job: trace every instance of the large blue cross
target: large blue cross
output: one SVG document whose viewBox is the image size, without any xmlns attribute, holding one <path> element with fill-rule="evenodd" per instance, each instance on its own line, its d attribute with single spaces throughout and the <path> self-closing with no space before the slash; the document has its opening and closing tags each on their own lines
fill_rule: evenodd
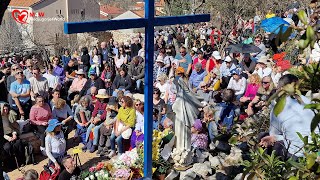
<svg viewBox="0 0 320 180">
<path fill-rule="evenodd" d="M 153 124 L 152 120 L 153 94 L 153 84 L 154 42 L 154 26 L 161 26 L 179 24 L 186 24 L 191 23 L 206 22 L 210 20 L 210 14 L 194 15 L 179 16 L 167 17 L 154 17 L 155 10 L 154 5 L 154 0 L 145 0 L 145 18 L 135 19 L 110 20 L 100 21 L 78 22 L 64 23 L 64 32 L 67 34 L 89 32 L 123 29 L 140 28 L 145 27 L 145 49 L 146 53 L 145 68 L 145 81 L 144 98 L 145 102 L 144 111 L 144 131 L 144 176 L 148 178 L 152 178 L 152 146 Z"/>
</svg>

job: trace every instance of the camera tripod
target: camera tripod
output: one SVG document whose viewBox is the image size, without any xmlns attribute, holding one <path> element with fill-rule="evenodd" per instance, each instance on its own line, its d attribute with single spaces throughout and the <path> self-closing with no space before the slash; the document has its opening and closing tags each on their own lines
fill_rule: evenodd
<svg viewBox="0 0 320 180">
<path fill-rule="evenodd" d="M 79 167 L 80 169 L 81 170 L 81 165 L 82 167 L 81 163 L 80 158 L 78 153 L 76 153 L 73 155 L 73 159 L 75 162 L 76 167 Z M 79 165 L 80 165 L 80 166 L 79 166 Z"/>
</svg>

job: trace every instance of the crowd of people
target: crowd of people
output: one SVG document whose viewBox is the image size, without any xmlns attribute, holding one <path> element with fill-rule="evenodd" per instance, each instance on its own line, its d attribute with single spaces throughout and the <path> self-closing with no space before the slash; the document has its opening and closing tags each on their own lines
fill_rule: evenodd
<svg viewBox="0 0 320 180">
<path fill-rule="evenodd" d="M 144 101 L 134 98 L 134 94 L 143 92 L 144 88 L 145 48 L 141 33 L 126 43 L 116 41 L 112 39 L 93 47 L 83 47 L 78 51 L 71 53 L 66 49 L 63 55 L 52 56 L 50 64 L 41 63 L 34 57 L 3 57 L 1 62 L 0 83 L 1 88 L 0 97 L 2 102 L 1 110 L 5 139 L 4 149 L 9 163 L 11 158 L 18 157 L 19 165 L 23 164 L 24 154 L 19 136 L 22 130 L 17 123 L 17 120 L 29 121 L 28 132 L 34 132 L 41 141 L 40 149 L 43 156 L 47 156 L 51 165 L 58 169 L 64 169 L 60 179 L 67 179 L 80 172 L 74 168 L 69 156 L 66 156 L 68 139 L 79 139 L 84 146 L 82 150 L 102 156 L 112 157 L 134 147 L 143 140 L 144 126 Z M 259 18 L 255 18 L 234 29 L 248 32 L 242 38 L 236 33 L 227 35 L 222 31 L 208 24 L 201 24 L 193 28 L 189 26 L 177 26 L 173 31 L 169 29 L 163 29 L 155 31 L 155 50 L 153 80 L 154 85 L 153 100 L 153 129 L 161 130 L 172 129 L 175 125 L 175 119 L 172 114 L 177 96 L 177 81 L 185 83 L 184 90 L 193 96 L 201 97 L 201 108 L 197 119 L 190 120 L 191 145 L 195 149 L 207 150 L 213 145 L 218 134 L 232 129 L 237 120 L 242 121 L 265 108 L 267 99 L 278 89 L 289 83 L 299 81 L 287 71 L 291 66 L 289 61 L 279 63 L 267 54 L 268 49 L 264 44 L 264 35 L 255 34 Z M 271 122 L 275 127 L 271 128 L 270 134 L 261 140 L 261 146 L 270 146 L 288 136 L 291 141 L 290 148 L 285 147 L 292 156 L 301 156 L 294 147 L 301 147 L 301 142 L 295 132 L 302 132 L 306 135 L 310 134 L 306 127 L 313 117 L 312 111 L 305 110 L 291 98 L 291 104 L 295 104 L 299 111 L 286 107 L 283 116 L 271 117 Z M 237 53 L 219 52 L 217 46 L 225 35 L 232 42 L 252 44 L 262 49 L 257 53 Z M 75 129 L 75 137 L 70 137 L 69 133 Z M 289 118 L 293 113 L 296 118 Z M 251 41 L 246 40 L 250 35 Z"/>
</svg>

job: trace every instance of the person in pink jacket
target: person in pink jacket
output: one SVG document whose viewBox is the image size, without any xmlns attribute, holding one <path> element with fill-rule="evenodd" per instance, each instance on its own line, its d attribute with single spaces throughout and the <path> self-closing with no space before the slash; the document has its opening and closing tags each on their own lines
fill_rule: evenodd
<svg viewBox="0 0 320 180">
<path fill-rule="evenodd" d="M 256 95 L 258 90 L 260 86 L 261 80 L 259 76 L 260 75 L 254 74 L 252 74 L 249 78 L 249 82 L 246 89 L 244 96 L 240 98 L 240 102 L 245 102 L 253 100 Z"/>
<path fill-rule="evenodd" d="M 40 148 L 41 152 L 45 152 L 45 131 L 48 124 L 49 119 L 53 118 L 52 117 L 52 113 L 50 107 L 47 103 L 44 102 L 44 98 L 42 96 L 38 95 L 37 97 L 36 95 L 36 104 L 31 107 L 30 114 L 30 122 L 32 127 L 38 134 L 40 136 L 41 144 Z"/>
</svg>

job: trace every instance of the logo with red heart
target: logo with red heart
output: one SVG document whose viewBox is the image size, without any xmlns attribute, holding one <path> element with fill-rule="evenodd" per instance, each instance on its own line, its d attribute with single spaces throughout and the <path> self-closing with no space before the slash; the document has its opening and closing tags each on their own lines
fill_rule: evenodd
<svg viewBox="0 0 320 180">
<path fill-rule="evenodd" d="M 27 10 L 20 10 L 16 9 L 12 11 L 12 16 L 16 22 L 17 21 L 19 23 L 23 24 L 27 24 L 27 20 L 29 16 L 29 14 Z"/>
</svg>

